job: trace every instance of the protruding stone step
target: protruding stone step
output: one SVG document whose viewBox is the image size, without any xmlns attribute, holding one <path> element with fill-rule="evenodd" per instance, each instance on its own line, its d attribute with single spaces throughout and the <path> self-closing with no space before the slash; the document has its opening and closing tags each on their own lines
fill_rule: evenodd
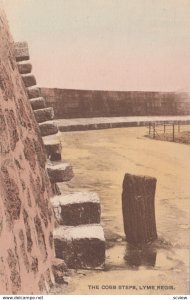
<svg viewBox="0 0 190 300">
<path fill-rule="evenodd" d="M 70 181 L 74 176 L 72 166 L 68 163 L 58 163 L 60 164 L 52 165 L 48 164 L 47 167 L 48 174 L 51 182 L 53 183 L 60 182 Z"/>
<path fill-rule="evenodd" d="M 65 262 L 70 269 L 103 269 L 105 262 L 105 241 L 103 229 L 101 225 L 97 224 L 89 224 L 91 225 L 69 226 L 60 226 L 54 230 L 54 242 L 56 257 L 59 258 L 64 259 Z"/>
<path fill-rule="evenodd" d="M 46 100 L 42 97 L 37 97 L 39 98 L 34 98 L 30 100 L 31 105 L 33 110 L 41 109 L 46 107 Z"/>
<path fill-rule="evenodd" d="M 32 64 L 27 62 L 21 62 L 17 64 L 18 68 L 20 74 L 26 74 L 31 73 L 32 69 Z"/>
<path fill-rule="evenodd" d="M 153 241 L 157 238 L 154 201 L 156 186 L 156 178 L 145 176 L 140 176 L 129 174 L 125 174 L 123 184 L 122 201 L 123 217 L 124 223 L 124 227 L 126 238 L 129 243 L 137 245 L 142 244 Z"/>
<path fill-rule="evenodd" d="M 49 121 L 42 123 L 39 124 L 40 131 L 42 136 L 46 136 L 51 135 L 58 133 L 58 128 L 55 122 Z"/>
<path fill-rule="evenodd" d="M 37 87 L 34 86 L 32 87 L 27 88 L 27 91 L 29 99 L 36 98 L 40 97 L 40 89 Z"/>
<path fill-rule="evenodd" d="M 52 269 L 54 276 L 55 282 L 59 284 L 64 284 L 65 282 L 65 276 L 67 273 L 67 267 L 63 260 L 61 259 L 54 258 L 52 262 Z"/>
<path fill-rule="evenodd" d="M 54 117 L 54 111 L 52 107 L 45 107 L 47 108 L 38 109 L 34 111 L 34 114 L 37 122 L 40 123 L 50 120 L 52 120 Z"/>
<path fill-rule="evenodd" d="M 35 76 L 31 74 L 26 74 L 28 75 L 22 75 L 22 77 L 25 87 L 30 87 L 36 85 L 36 81 Z"/>
<path fill-rule="evenodd" d="M 17 62 L 22 61 L 29 60 L 29 54 L 28 43 L 26 42 L 16 42 L 15 45 L 15 53 L 16 61 L 19 61 Z"/>
<path fill-rule="evenodd" d="M 58 217 L 58 222 L 62 225 L 71 226 L 75 226 L 83 224 L 96 224 L 100 223 L 101 208 L 100 207 L 100 200 L 97 194 L 93 192 L 74 192 L 74 193 L 57 196 L 53 197 L 51 201 L 55 212 L 55 216 Z"/>
<path fill-rule="evenodd" d="M 58 132 L 58 133 L 47 136 L 44 136 L 43 139 L 44 143 L 54 142 L 53 141 L 59 142 L 62 137 L 62 136 L 61 132 Z M 57 125 L 57 122 L 56 123 Z"/>
<path fill-rule="evenodd" d="M 61 142 L 54 140 L 50 140 L 48 141 L 44 141 L 45 149 L 46 149 L 47 157 L 52 161 L 57 161 L 61 160 L 61 156 L 62 148 Z"/>
</svg>

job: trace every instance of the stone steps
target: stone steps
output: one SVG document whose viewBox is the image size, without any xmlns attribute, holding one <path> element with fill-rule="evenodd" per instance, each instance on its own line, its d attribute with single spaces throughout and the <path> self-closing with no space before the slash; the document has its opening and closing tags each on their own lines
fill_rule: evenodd
<svg viewBox="0 0 190 300">
<path fill-rule="evenodd" d="M 59 284 L 63 284 L 66 283 L 65 280 L 65 274 L 67 274 L 67 267 L 63 260 L 61 259 L 54 258 L 52 262 L 52 270 L 54 275 L 55 281 L 55 282 Z"/>
<path fill-rule="evenodd" d="M 17 64 L 18 68 L 20 74 L 26 74 L 31 73 L 32 69 L 32 64 L 28 62 L 20 62 Z"/>
<path fill-rule="evenodd" d="M 71 194 L 61 194 L 59 187 L 57 183 L 70 181 L 74 176 L 72 166 L 68 163 L 62 162 L 52 164 L 48 163 L 46 167 L 49 177 L 54 195 L 52 202 L 54 212 L 56 220 L 59 225 L 54 231 L 54 245 L 56 257 L 64 260 L 68 268 L 78 269 L 103 269 L 105 261 L 105 241 L 103 229 L 100 224 L 100 215 L 101 213 L 100 200 L 97 194 L 92 192 L 75 192 Z M 32 66 L 29 62 L 25 62 L 29 57 L 28 45 L 25 43 L 17 43 L 16 48 L 16 56 L 18 68 L 23 80 L 33 112 L 38 123 L 45 147 L 47 156 L 52 161 L 61 161 L 62 146 L 59 140 L 58 132 L 59 132 L 56 122 L 51 121 L 54 117 L 54 112 L 52 107 L 46 107 L 46 101 L 40 94 L 40 90 L 36 85 L 36 78 L 31 74 Z M 62 276 L 59 267 L 55 270 L 57 281 L 62 282 Z"/>
<path fill-rule="evenodd" d="M 32 69 L 32 65 L 28 62 L 23 61 L 21 56 L 18 63 L 17 62 L 18 69 L 23 79 L 31 106 L 34 111 L 34 113 L 36 120 L 39 124 L 40 130 L 43 137 L 51 135 L 55 135 L 58 131 L 57 125 L 53 122 L 47 122 L 54 118 L 54 111 L 52 107 L 46 107 L 46 100 L 40 96 L 40 89 L 36 85 L 36 80 L 34 76 L 30 73 Z M 61 143 L 53 141 L 44 143 L 45 145 L 47 156 L 51 161 L 57 161 L 61 160 Z M 23 49 L 20 49 L 23 53 L 28 51 L 27 44 L 23 43 Z"/>
<path fill-rule="evenodd" d="M 18 62 L 22 61 L 29 60 L 30 56 L 29 58 L 29 54 L 28 43 L 26 42 L 16 42 L 15 45 L 15 50 L 14 52 L 17 63 Z"/>
<path fill-rule="evenodd" d="M 60 161 L 62 157 L 61 154 L 62 150 L 62 146 L 60 142 L 55 140 L 49 141 L 44 141 L 45 149 L 46 149 L 47 157 L 52 161 Z"/>
<path fill-rule="evenodd" d="M 54 111 L 52 107 L 45 107 L 47 108 L 43 108 L 35 110 L 34 109 L 34 114 L 37 122 L 40 123 L 50 120 L 52 120 L 54 117 Z"/>
<path fill-rule="evenodd" d="M 55 165 L 53 165 L 47 164 L 47 170 L 51 183 L 63 182 L 70 181 L 74 176 L 72 166 L 68 163 L 62 162 Z"/>
<path fill-rule="evenodd" d="M 55 122 L 51 121 L 47 121 L 47 122 L 40 123 L 39 126 L 42 137 L 55 134 L 58 133 L 58 128 Z"/>
<path fill-rule="evenodd" d="M 32 107 L 33 110 L 44 108 L 46 107 L 46 101 L 43 97 L 40 97 L 36 98 L 30 99 L 30 103 Z"/>
<path fill-rule="evenodd" d="M 64 259 L 65 262 L 70 269 L 104 269 L 105 259 L 105 239 L 103 230 L 101 225 L 97 224 L 89 224 L 91 225 L 69 226 L 60 226 L 54 230 L 53 236 L 55 249 L 55 253 L 57 258 Z"/>
<path fill-rule="evenodd" d="M 56 218 L 59 224 L 67 226 L 75 226 L 83 224 L 89 224 L 100 223 L 100 217 L 101 213 L 100 202 L 99 196 L 93 192 L 75 192 L 69 194 L 57 196 L 54 197 L 51 202 L 53 206 Z"/>
<path fill-rule="evenodd" d="M 34 75 L 30 74 L 24 74 L 26 75 L 21 75 L 22 78 L 24 83 L 25 87 L 29 87 L 37 85 L 36 84 L 36 79 Z"/>
<path fill-rule="evenodd" d="M 29 99 L 35 98 L 39 98 L 40 96 L 40 91 L 38 87 L 37 86 L 34 86 L 26 88 Z"/>
</svg>

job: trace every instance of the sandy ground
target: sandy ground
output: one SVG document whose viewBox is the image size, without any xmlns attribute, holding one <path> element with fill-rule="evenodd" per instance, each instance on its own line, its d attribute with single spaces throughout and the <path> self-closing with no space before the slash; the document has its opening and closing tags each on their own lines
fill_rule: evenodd
<svg viewBox="0 0 190 300">
<path fill-rule="evenodd" d="M 67 185 L 63 186 L 63 190 L 79 190 L 86 189 L 98 192 L 101 198 L 102 210 L 102 224 L 104 228 L 106 240 L 106 271 L 72 271 L 73 275 L 67 289 L 57 288 L 56 293 L 63 294 L 177 294 L 189 294 L 189 249 L 190 243 L 189 220 L 190 180 L 190 147 L 186 145 L 149 139 L 144 137 L 147 132 L 147 128 L 122 128 L 93 131 L 62 133 L 63 158 L 71 162 L 74 167 L 75 179 Z M 144 249 L 133 249 L 126 243 L 123 228 L 121 204 L 122 181 L 126 172 L 137 174 L 153 176 L 157 178 L 156 203 L 156 211 L 157 229 L 159 237 L 158 241 Z"/>
<path fill-rule="evenodd" d="M 149 136 L 150 138 L 154 138 L 158 140 L 174 142 L 188 144 L 190 144 L 190 130 L 186 131 L 180 132 L 179 133 L 175 133 L 175 137 L 172 136 L 172 133 L 166 133 L 168 134 L 159 133 L 161 134 L 154 136 L 156 137 Z"/>
</svg>

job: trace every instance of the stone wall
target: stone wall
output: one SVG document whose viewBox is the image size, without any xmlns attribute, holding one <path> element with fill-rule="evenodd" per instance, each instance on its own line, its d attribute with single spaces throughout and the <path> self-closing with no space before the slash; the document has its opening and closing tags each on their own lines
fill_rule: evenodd
<svg viewBox="0 0 190 300">
<path fill-rule="evenodd" d="M 181 93 L 167 92 L 163 93 L 159 92 L 138 92 L 130 91 L 126 92 L 108 91 L 77 90 L 65 89 L 61 89 L 41 88 L 42 95 L 46 100 L 49 106 L 54 107 L 55 118 L 61 119 L 62 118 L 79 118 L 125 116 L 143 116 L 166 115 L 190 115 L 190 96 L 186 93 Z"/>
<path fill-rule="evenodd" d="M 59 184 L 70 181 L 74 176 L 72 166 L 67 162 L 62 160 L 62 148 L 58 126 L 53 120 L 55 111 L 47 105 L 46 101 L 42 96 L 35 77 L 32 73 L 32 65 L 29 60 L 29 51 L 27 42 L 20 42 L 14 43 L 10 35 L 5 15 L 0 10 L 0 170 L 0 254 L 0 294 L 40 294 L 48 293 L 54 284 L 63 284 L 66 268 L 103 269 L 105 265 L 105 241 L 103 229 L 100 223 L 101 208 L 98 196 L 90 192 L 62 193 Z"/>
<path fill-rule="evenodd" d="M 49 199 L 52 195 L 51 185 L 45 168 L 46 158 L 43 144 L 38 125 L 36 121 L 30 104 L 28 100 L 24 83 L 20 75 L 17 63 L 15 57 L 14 43 L 10 35 L 7 21 L 3 11 L 0 8 L 0 246 L 0 294 L 35 294 L 47 292 L 54 282 L 51 266 L 54 253 L 53 248 L 53 238 L 52 234 L 54 222 L 53 215 Z"/>
</svg>

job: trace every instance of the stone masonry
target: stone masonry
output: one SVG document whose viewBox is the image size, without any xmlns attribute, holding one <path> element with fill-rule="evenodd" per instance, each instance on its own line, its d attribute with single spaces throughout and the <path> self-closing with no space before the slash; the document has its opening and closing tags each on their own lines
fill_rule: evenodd
<svg viewBox="0 0 190 300">
<path fill-rule="evenodd" d="M 94 118 L 132 116 L 146 116 L 189 115 L 190 113 L 190 94 L 183 92 L 168 92 L 146 91 L 113 91 L 91 90 L 64 89 L 56 88 L 40 88 L 42 96 L 46 99 L 47 103 L 53 107 L 54 109 L 56 119 Z"/>
<path fill-rule="evenodd" d="M 56 221 L 58 226 L 54 231 L 53 237 L 56 257 L 64 260 L 68 268 L 97 269 L 103 269 L 105 262 L 105 241 L 103 229 L 100 223 L 100 217 L 101 213 L 100 200 L 96 193 L 88 192 L 76 192 L 74 193 L 61 195 L 57 183 L 60 183 L 72 180 L 74 175 L 72 167 L 68 162 L 62 162 L 61 152 L 62 148 L 58 136 L 59 136 L 57 124 L 52 120 L 54 117 L 54 111 L 52 107 L 47 107 L 46 102 L 40 93 L 36 85 L 36 80 L 34 76 L 29 74 L 22 75 L 23 73 L 23 69 L 21 73 L 24 84 L 27 89 L 29 101 L 34 111 L 35 118 L 39 124 L 40 132 L 43 137 L 44 144 L 46 149 L 46 155 L 49 161 L 46 165 L 46 167 L 54 194 L 55 194 L 51 201 L 53 206 Z M 30 54 L 27 48 L 27 44 L 25 44 L 26 51 L 23 51 L 25 57 Z M 67 235 L 68 231 L 71 238 L 69 239 Z M 18 61 L 22 61 L 20 57 Z M 31 71 L 31 67 L 27 69 Z"/>
<path fill-rule="evenodd" d="M 86 192 L 67 196 L 61 195 L 57 183 L 71 180 L 74 174 L 70 164 L 61 161 L 61 144 L 58 137 L 58 128 L 52 119 L 54 118 L 54 112 L 52 107 L 48 107 L 38 88 L 35 76 L 31 74 L 32 68 L 27 42 L 14 43 L 11 37 L 4 12 L 0 9 L 0 100 L 0 129 L 1 135 L 0 152 L 0 166 L 1 170 L 0 177 L 0 242 L 5 246 L 0 249 L 0 293 L 29 294 L 48 293 L 56 281 L 59 283 L 64 281 L 63 271 L 66 267 L 64 260 L 69 268 L 103 268 L 105 260 L 105 242 L 103 230 L 100 224 L 100 202 L 96 194 Z M 54 206 L 55 223 L 49 198 L 56 200 L 60 196 L 58 207 L 61 211 L 62 221 L 53 233 L 53 227 L 59 223 Z M 65 233 L 69 230 L 73 243 L 72 248 L 74 252 L 70 252 L 70 241 Z M 54 259 L 54 252 L 59 259 L 58 252 L 65 253 L 61 257 L 62 261 Z M 65 240 L 65 246 L 58 241 Z M 102 248 L 100 252 L 94 250 Z M 59 229 L 59 237 L 56 236 Z M 55 242 L 55 251 L 53 246 Z M 69 201 L 69 205 L 65 205 Z"/>
<path fill-rule="evenodd" d="M 9 30 L 7 21 L 4 12 L 0 9 L 0 245 L 0 294 L 34 294 L 47 293 L 54 283 L 54 278 L 52 270 L 52 261 L 54 254 L 52 239 L 52 233 L 54 225 L 54 218 L 49 199 L 52 195 L 51 185 L 45 168 L 46 162 L 44 147 L 37 122 L 28 99 L 24 83 L 19 72 L 25 74 L 31 71 L 31 64 L 27 62 L 22 64 L 15 62 L 20 62 L 29 58 L 29 53 L 27 52 L 26 43 L 17 44 L 16 51 Z M 27 78 L 27 86 L 36 80 Z"/>
</svg>

